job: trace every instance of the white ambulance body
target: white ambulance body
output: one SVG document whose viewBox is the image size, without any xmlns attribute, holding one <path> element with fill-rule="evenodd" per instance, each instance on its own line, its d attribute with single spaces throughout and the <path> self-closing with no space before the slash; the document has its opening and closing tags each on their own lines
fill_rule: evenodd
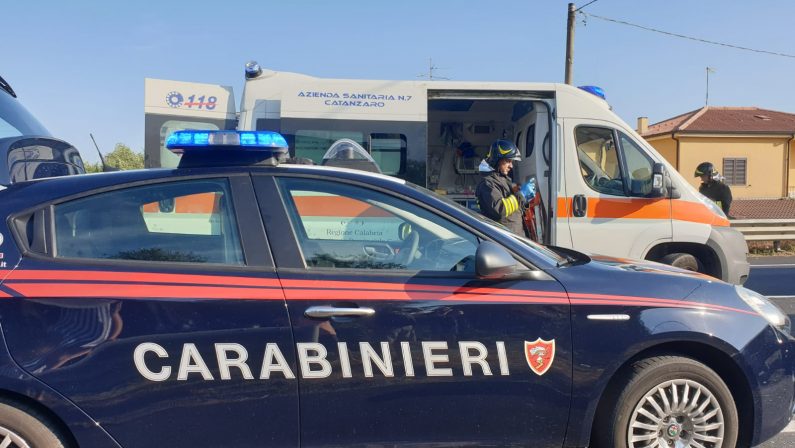
<svg viewBox="0 0 795 448">
<path fill-rule="evenodd" d="M 152 79 L 145 80 L 146 152 L 147 167 L 175 166 L 178 158 L 164 149 L 163 141 L 175 129 L 275 130 L 287 137 L 292 156 L 312 159 L 317 163 L 332 143 L 342 138 L 352 139 L 367 149 L 385 174 L 396 176 L 443 194 L 463 205 L 476 208 L 474 191 L 480 177 L 478 166 L 493 141 L 502 137 L 516 142 L 524 157 L 512 173 L 517 184 L 534 177 L 541 200 L 535 207 L 535 226 L 540 242 L 609 256 L 659 261 L 699 271 L 733 283 L 743 283 L 748 276 L 747 246 L 742 235 L 731 227 L 722 210 L 701 195 L 624 121 L 614 114 L 598 88 L 586 90 L 563 84 L 488 82 L 339 80 L 316 78 L 300 74 L 262 70 L 257 66 L 248 67 L 240 110 L 236 110 L 231 87 Z"/>
</svg>

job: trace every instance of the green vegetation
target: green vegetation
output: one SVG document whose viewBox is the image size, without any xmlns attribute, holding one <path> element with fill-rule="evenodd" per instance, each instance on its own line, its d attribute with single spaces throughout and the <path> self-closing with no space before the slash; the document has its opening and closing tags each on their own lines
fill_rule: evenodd
<svg viewBox="0 0 795 448">
<path fill-rule="evenodd" d="M 123 170 L 139 169 L 144 168 L 144 154 L 134 151 L 129 147 L 121 143 L 117 143 L 113 151 L 104 154 L 105 161 L 108 166 L 117 168 Z M 99 162 L 93 164 L 89 163 L 85 163 L 86 173 L 102 172 L 102 164 Z"/>
</svg>

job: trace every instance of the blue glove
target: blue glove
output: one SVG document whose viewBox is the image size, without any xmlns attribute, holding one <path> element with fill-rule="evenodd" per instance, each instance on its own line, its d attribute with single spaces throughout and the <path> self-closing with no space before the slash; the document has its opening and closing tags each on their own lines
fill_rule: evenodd
<svg viewBox="0 0 795 448">
<path fill-rule="evenodd" d="M 535 196 L 536 185 L 535 184 L 535 179 L 531 179 L 524 183 L 519 190 L 522 195 L 526 201 L 532 200 Z"/>
</svg>

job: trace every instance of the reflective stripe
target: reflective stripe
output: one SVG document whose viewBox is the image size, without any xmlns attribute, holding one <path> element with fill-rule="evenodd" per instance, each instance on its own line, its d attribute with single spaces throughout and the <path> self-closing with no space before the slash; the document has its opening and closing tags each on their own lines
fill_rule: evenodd
<svg viewBox="0 0 795 448">
<path fill-rule="evenodd" d="M 112 298 L 160 300 L 169 299 L 186 299 L 192 302 L 198 298 L 229 300 L 251 299 L 268 300 L 313 300 L 362 301 L 426 301 L 431 300 L 482 303 L 523 303 L 532 304 L 629 306 L 691 309 L 715 311 L 729 311 L 758 316 L 755 311 L 686 300 L 578 292 L 567 292 L 474 286 L 394 282 L 284 279 L 236 276 L 101 271 L 17 270 L 9 272 L 0 269 L 0 278 L 9 273 L 2 286 L 17 297 L 34 298 Z"/>
<path fill-rule="evenodd" d="M 505 217 L 509 216 L 518 210 L 519 206 L 518 201 L 515 196 L 511 195 L 511 196 L 502 199 L 503 205 L 505 209 Z"/>
<path fill-rule="evenodd" d="M 606 198 L 588 197 L 586 217 L 591 218 L 620 219 L 671 219 L 723 227 L 729 227 L 729 220 L 715 214 L 702 203 L 679 200 L 671 200 L 660 198 Z M 566 217 L 572 217 L 572 198 L 558 197 L 558 208 Z"/>
</svg>

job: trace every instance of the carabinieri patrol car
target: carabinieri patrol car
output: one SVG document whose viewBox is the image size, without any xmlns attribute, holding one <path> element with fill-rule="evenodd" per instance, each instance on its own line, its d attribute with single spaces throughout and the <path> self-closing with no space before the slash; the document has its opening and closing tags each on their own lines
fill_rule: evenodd
<svg viewBox="0 0 795 448">
<path fill-rule="evenodd" d="M 184 153 L 179 168 L 83 175 L 16 183 L 0 191 L 0 327 L 0 439 L 3 447 L 147 447 L 375 446 L 690 447 L 726 448 L 761 443 L 787 426 L 793 411 L 793 342 L 788 317 L 760 294 L 704 276 L 659 264 L 598 257 L 532 243 L 428 191 L 390 177 L 359 171 L 277 163 L 286 155 L 286 141 L 276 133 L 191 131 L 172 134 L 168 146 Z"/>
</svg>

